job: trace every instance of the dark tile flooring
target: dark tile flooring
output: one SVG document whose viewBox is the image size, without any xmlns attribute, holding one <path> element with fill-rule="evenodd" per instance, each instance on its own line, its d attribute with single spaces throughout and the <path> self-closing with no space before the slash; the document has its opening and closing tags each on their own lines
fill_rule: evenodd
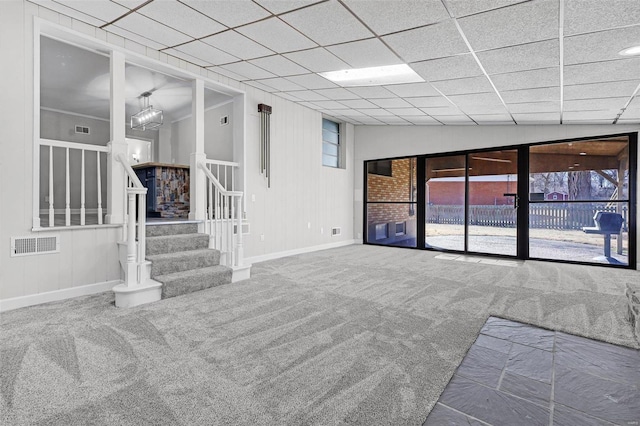
<svg viewBox="0 0 640 426">
<path fill-rule="evenodd" d="M 424 424 L 428 426 L 439 425 L 558 425 L 569 426 L 612 425 L 640 425 L 640 351 L 536 327 L 490 316 L 473 345 L 460 365 Z"/>
</svg>

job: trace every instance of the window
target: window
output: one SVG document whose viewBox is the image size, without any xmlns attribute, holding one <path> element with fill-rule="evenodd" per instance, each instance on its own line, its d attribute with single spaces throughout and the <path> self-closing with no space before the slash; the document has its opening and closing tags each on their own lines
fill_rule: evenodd
<svg viewBox="0 0 640 426">
<path fill-rule="evenodd" d="M 340 125 L 336 122 L 327 119 L 323 119 L 322 124 L 323 153 L 322 160 L 322 165 L 336 168 L 340 167 L 340 136 L 339 131 Z"/>
<path fill-rule="evenodd" d="M 392 177 L 392 160 L 381 160 L 379 161 L 373 161 L 368 163 L 368 173 L 371 174 L 376 174 L 376 175 Z"/>
</svg>

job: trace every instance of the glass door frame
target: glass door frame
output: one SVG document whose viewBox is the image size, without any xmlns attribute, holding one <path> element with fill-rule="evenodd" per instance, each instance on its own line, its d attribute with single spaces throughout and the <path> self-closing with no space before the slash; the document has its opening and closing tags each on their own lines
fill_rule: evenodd
<svg viewBox="0 0 640 426">
<path fill-rule="evenodd" d="M 363 161 L 363 243 L 373 245 L 385 245 L 368 241 L 367 234 L 367 207 L 369 203 L 367 196 L 367 177 L 368 163 L 376 161 L 405 159 L 416 158 L 417 198 L 416 214 L 417 218 L 416 231 L 416 247 L 403 247 L 409 248 L 452 253 L 476 255 L 525 260 L 538 260 L 550 262 L 591 265 L 628 269 L 637 269 L 637 218 L 638 138 L 638 132 L 623 133 L 592 136 L 505 146 L 501 146 L 479 149 L 397 157 Z M 536 258 L 531 258 L 529 251 L 529 163 L 530 147 L 542 145 L 605 139 L 616 137 L 627 137 L 629 150 L 629 212 L 628 235 L 628 264 L 609 264 L 558 259 Z M 517 187 L 518 201 L 516 235 L 516 256 L 469 251 L 468 241 L 469 233 L 469 172 L 468 167 L 470 155 L 498 150 L 517 150 L 518 157 L 517 166 Z M 424 183 L 426 183 L 426 162 L 429 158 L 465 155 L 465 165 L 464 250 L 442 249 L 436 249 L 425 246 L 426 216 L 426 191 Z"/>
</svg>

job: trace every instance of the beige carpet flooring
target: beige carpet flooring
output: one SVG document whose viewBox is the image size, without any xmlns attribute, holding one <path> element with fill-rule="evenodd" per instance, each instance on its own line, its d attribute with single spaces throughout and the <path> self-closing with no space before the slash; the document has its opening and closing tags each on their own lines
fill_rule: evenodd
<svg viewBox="0 0 640 426">
<path fill-rule="evenodd" d="M 144 425 L 421 425 L 490 314 L 636 348 L 629 323 L 625 322 L 624 284 L 640 279 L 638 271 L 528 261 L 516 267 L 437 259 L 435 252 L 357 245 L 254 264 L 251 279 L 127 310 L 115 308 L 109 293 L 21 309 L 0 315 L 0 423 L 4 425 Z"/>
</svg>

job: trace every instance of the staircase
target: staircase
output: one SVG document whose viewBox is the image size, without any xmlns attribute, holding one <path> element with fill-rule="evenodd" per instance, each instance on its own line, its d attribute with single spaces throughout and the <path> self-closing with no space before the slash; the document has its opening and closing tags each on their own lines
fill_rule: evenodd
<svg viewBox="0 0 640 426">
<path fill-rule="evenodd" d="M 220 251 L 209 248 L 209 235 L 198 233 L 198 223 L 160 224 L 146 223 L 146 259 L 152 262 L 150 275 L 153 280 L 162 283 L 162 299 L 172 297 L 232 282 L 232 269 L 220 264 Z"/>
</svg>

